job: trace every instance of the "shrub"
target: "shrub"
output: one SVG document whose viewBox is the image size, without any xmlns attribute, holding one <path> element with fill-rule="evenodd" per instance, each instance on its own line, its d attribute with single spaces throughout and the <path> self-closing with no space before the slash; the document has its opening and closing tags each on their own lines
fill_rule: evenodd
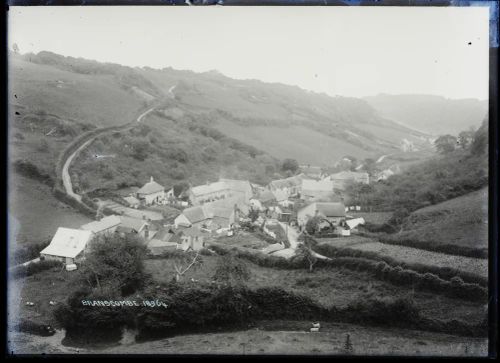
<svg viewBox="0 0 500 363">
<path fill-rule="evenodd" d="M 9 271 L 9 277 L 15 279 L 34 275 L 42 271 L 48 270 L 56 267 L 59 268 L 63 265 L 60 261 L 50 260 L 42 260 L 44 261 L 35 262 L 31 263 L 26 266 L 17 266 L 13 268 Z"/>
</svg>

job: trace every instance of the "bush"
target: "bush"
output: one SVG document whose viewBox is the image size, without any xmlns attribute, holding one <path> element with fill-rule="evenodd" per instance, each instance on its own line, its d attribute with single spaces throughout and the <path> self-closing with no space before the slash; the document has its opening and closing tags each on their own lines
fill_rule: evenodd
<svg viewBox="0 0 500 363">
<path fill-rule="evenodd" d="M 42 271 L 48 270 L 54 268 L 58 268 L 62 267 L 62 263 L 60 261 L 48 260 L 42 260 L 44 261 L 35 262 L 31 263 L 26 266 L 17 266 L 13 268 L 9 271 L 9 277 L 14 279 L 21 278 L 34 275 Z"/>
</svg>

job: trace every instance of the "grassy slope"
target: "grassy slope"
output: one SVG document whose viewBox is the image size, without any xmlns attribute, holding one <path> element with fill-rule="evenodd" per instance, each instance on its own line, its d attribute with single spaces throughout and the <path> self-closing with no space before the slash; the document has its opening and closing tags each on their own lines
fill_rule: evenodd
<svg viewBox="0 0 500 363">
<path fill-rule="evenodd" d="M 142 73 L 165 92 L 174 84 L 178 84 L 174 92 L 182 104 L 201 113 L 217 110 L 228 112 L 230 116 L 217 115 L 217 119 L 213 123 L 213 127 L 243 142 L 268 152 L 278 158 L 293 157 L 304 163 L 323 164 L 330 165 L 346 154 L 352 155 L 358 158 L 377 157 L 385 153 L 397 152 L 401 139 L 406 138 L 417 143 L 422 143 L 421 134 L 378 117 L 366 103 L 354 99 L 329 97 L 325 95 L 311 93 L 294 87 L 277 84 L 266 84 L 256 81 L 241 81 L 210 73 L 199 74 L 169 70 L 160 71 L 146 70 Z"/>
<path fill-rule="evenodd" d="M 69 118 L 91 123 L 100 126 L 118 125 L 130 121 L 136 111 L 144 105 L 140 97 L 121 88 L 116 79 L 108 75 L 85 75 L 61 70 L 51 66 L 32 63 L 11 56 L 9 60 L 9 103 L 20 104 L 34 110 L 42 110 L 47 113 L 51 113 L 63 118 Z"/>
<path fill-rule="evenodd" d="M 421 241 L 435 241 L 438 243 L 480 248 L 488 248 L 488 191 L 486 187 L 481 190 L 431 206 L 419 209 L 412 214 L 403 228 L 403 232 L 399 235 L 403 238 Z"/>
<path fill-rule="evenodd" d="M 9 214 L 16 219 L 19 224 L 19 228 L 17 238 L 17 243 L 39 243 L 51 237 L 56 231 L 59 226 L 71 228 L 77 228 L 81 225 L 90 222 L 89 218 L 82 215 L 75 211 L 70 207 L 55 199 L 49 187 L 34 180 L 15 174 L 10 176 L 9 181 Z M 13 248 L 16 246 L 12 243 L 9 248 Z"/>
</svg>

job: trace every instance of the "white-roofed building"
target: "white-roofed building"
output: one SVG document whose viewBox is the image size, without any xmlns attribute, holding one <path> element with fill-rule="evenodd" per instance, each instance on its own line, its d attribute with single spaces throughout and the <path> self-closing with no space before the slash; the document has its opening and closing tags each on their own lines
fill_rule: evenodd
<svg viewBox="0 0 500 363">
<path fill-rule="evenodd" d="M 121 221 L 120 217 L 116 215 L 110 215 L 112 216 L 107 216 L 98 221 L 91 222 L 87 224 L 81 226 L 80 229 L 87 230 L 92 232 L 96 235 L 103 235 L 107 233 L 114 233 L 119 225 L 120 225 Z"/>
<path fill-rule="evenodd" d="M 52 260 L 58 260 L 68 265 L 76 263 L 75 261 L 82 258 L 89 243 L 93 237 L 93 233 L 89 230 L 84 230 L 59 227 L 49 245 L 40 252 L 41 259 Z"/>
<path fill-rule="evenodd" d="M 248 181 L 227 179 L 220 179 L 219 181 L 202 185 L 191 187 L 188 193 L 190 201 L 192 205 L 201 205 L 232 197 L 237 197 L 241 196 L 247 203 L 253 195 L 253 191 L 251 185 Z"/>
</svg>

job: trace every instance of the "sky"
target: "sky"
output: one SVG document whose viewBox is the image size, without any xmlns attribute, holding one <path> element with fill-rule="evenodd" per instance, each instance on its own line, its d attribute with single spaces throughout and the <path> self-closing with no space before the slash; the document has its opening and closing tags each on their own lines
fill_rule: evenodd
<svg viewBox="0 0 500 363">
<path fill-rule="evenodd" d="M 488 30 L 489 16 L 487 7 L 325 7 L 321 6 L 301 7 L 240 7 L 208 6 L 204 7 L 156 6 L 130 7 L 48 7 L 11 7 L 8 16 L 8 43 L 11 50 L 15 42 L 22 53 L 48 51 L 64 55 L 141 67 L 187 69 L 197 72 L 216 70 L 232 78 L 251 79 L 295 85 L 304 89 L 336 96 L 364 97 L 379 94 L 432 94 L 452 98 L 488 99 Z"/>
</svg>

